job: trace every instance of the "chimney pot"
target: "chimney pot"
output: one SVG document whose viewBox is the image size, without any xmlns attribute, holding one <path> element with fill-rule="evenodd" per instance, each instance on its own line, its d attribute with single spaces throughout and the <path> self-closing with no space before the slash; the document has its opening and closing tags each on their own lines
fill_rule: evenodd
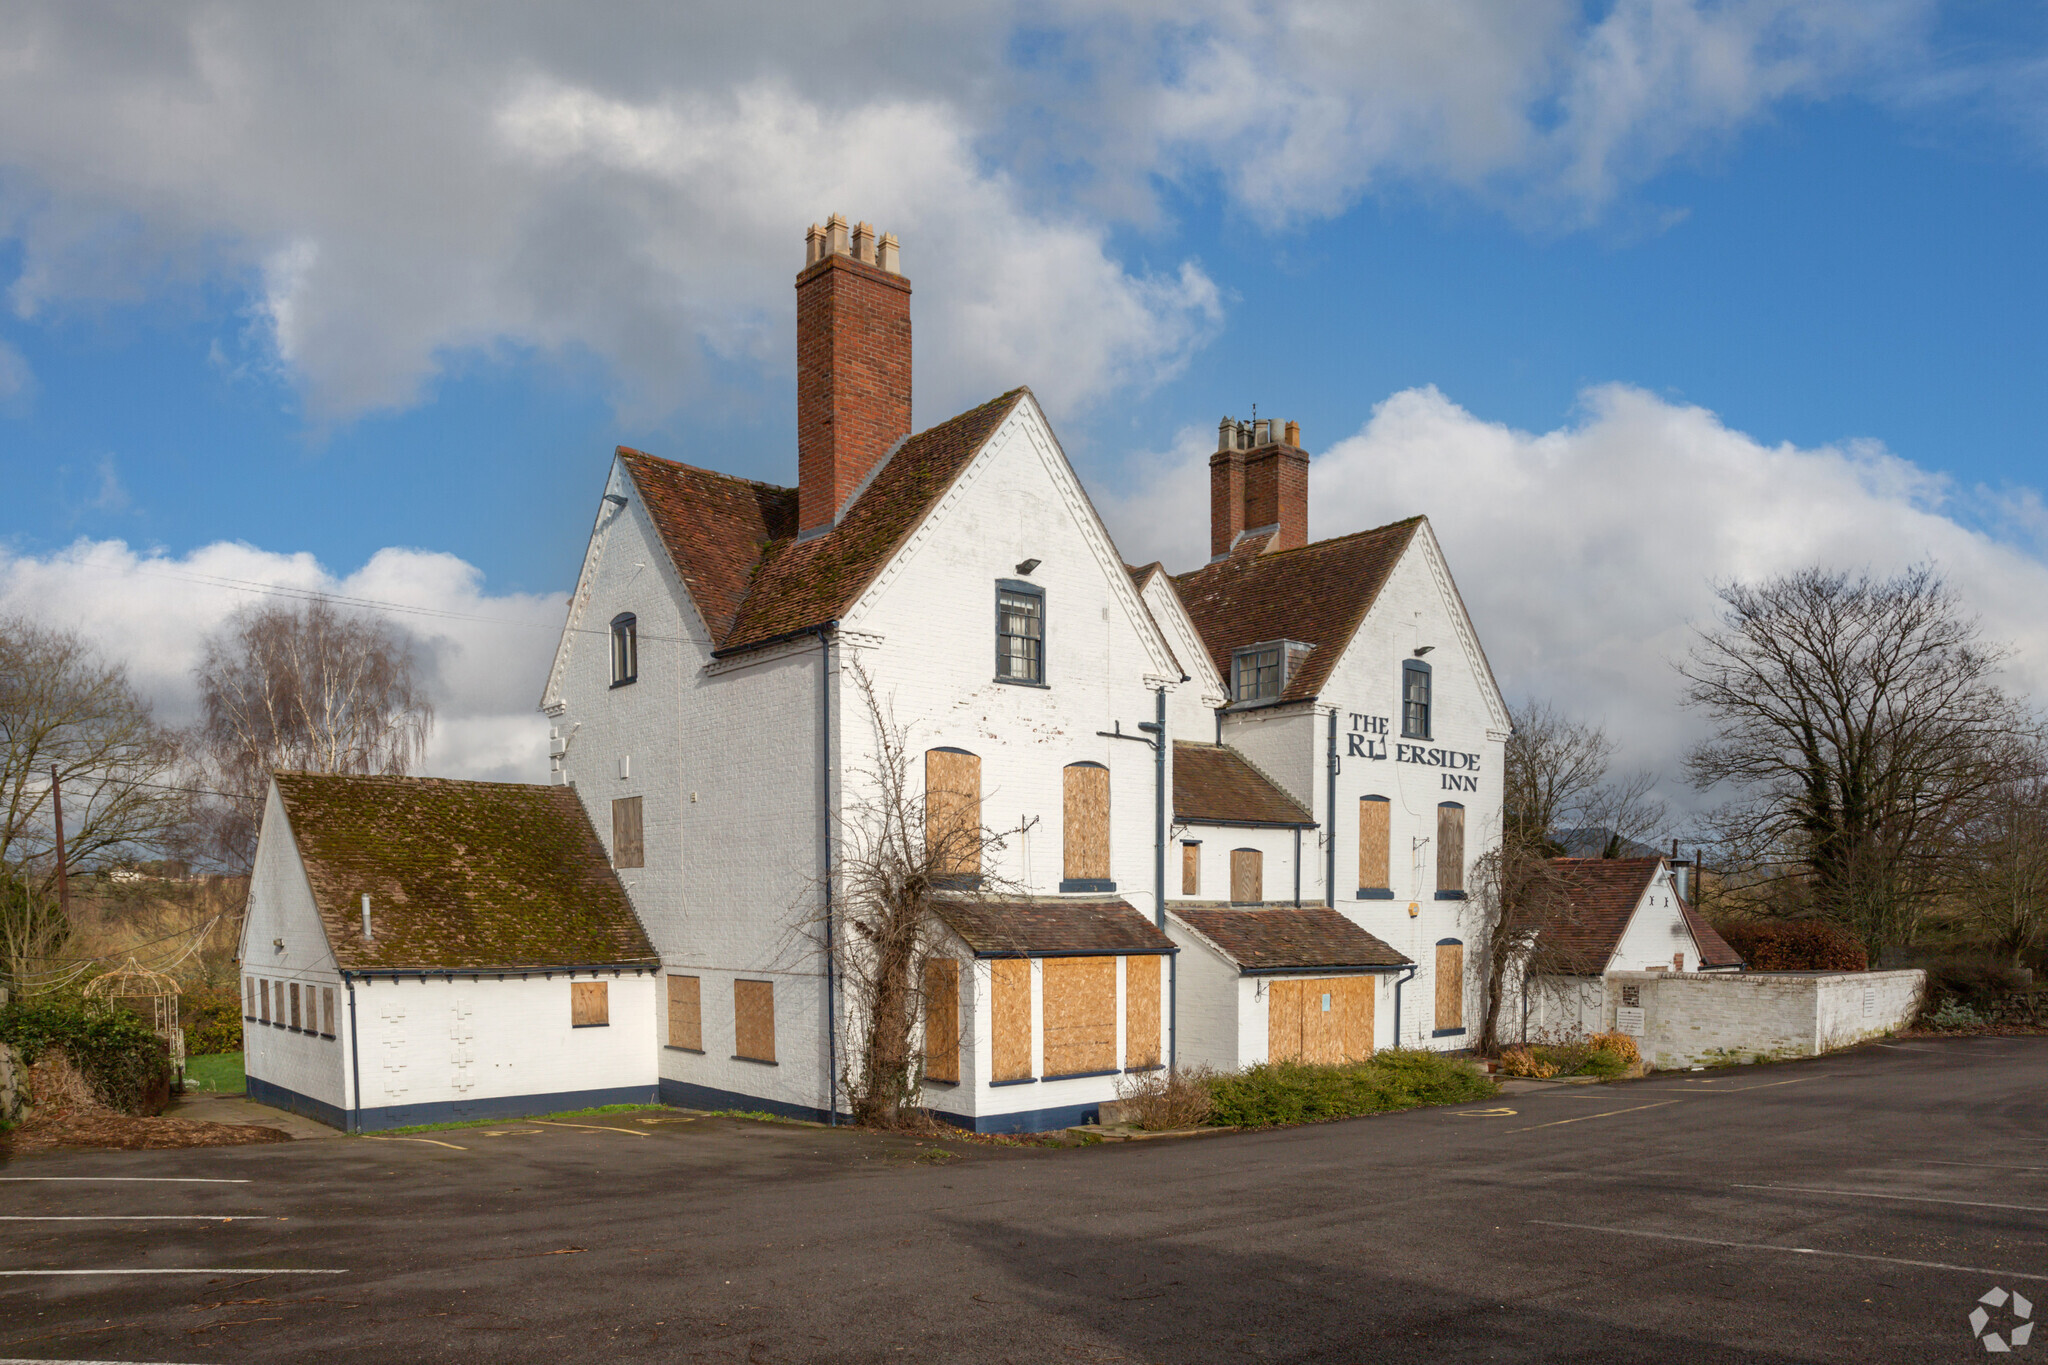
<svg viewBox="0 0 2048 1365">
<path fill-rule="evenodd" d="M 1226 416 L 1219 423 L 1218 443 L 1216 448 L 1218 452 L 1225 452 L 1234 448 L 1235 440 L 1235 422 Z"/>
<path fill-rule="evenodd" d="M 878 246 L 878 266 L 889 273 L 900 274 L 900 247 L 897 239 L 893 233 L 886 233 L 881 236 Z"/>
<path fill-rule="evenodd" d="M 825 249 L 825 231 L 814 222 L 806 233 L 806 266 L 815 264 L 823 257 Z"/>
<path fill-rule="evenodd" d="M 861 222 L 854 229 L 852 235 L 852 253 L 856 260 L 872 265 L 876 263 L 875 240 L 875 233 L 871 223 Z"/>
<path fill-rule="evenodd" d="M 848 230 L 848 220 L 841 214 L 835 213 L 827 220 L 825 253 L 829 255 L 843 255 L 849 253 Z"/>
<path fill-rule="evenodd" d="M 1285 430 L 1285 444 L 1299 448 L 1300 444 L 1301 429 L 1298 421 L 1291 420 L 1286 423 Z"/>
</svg>

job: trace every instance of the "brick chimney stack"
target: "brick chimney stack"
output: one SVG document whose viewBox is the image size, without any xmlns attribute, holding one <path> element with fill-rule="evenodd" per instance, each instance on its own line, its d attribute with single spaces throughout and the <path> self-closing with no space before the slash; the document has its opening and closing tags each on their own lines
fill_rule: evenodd
<svg viewBox="0 0 2048 1365">
<path fill-rule="evenodd" d="M 1218 448 L 1211 460 L 1211 561 L 1238 552 L 1241 541 L 1268 552 L 1305 546 L 1308 454 L 1299 447 L 1300 429 L 1298 422 L 1238 421 L 1226 417 L 1220 422 Z"/>
<path fill-rule="evenodd" d="M 829 528 L 857 485 L 911 428 L 912 360 L 909 281 L 901 275 L 898 242 L 892 233 L 877 237 L 871 223 L 852 227 L 837 213 L 822 228 L 812 224 L 806 239 L 806 265 L 796 279 L 798 338 L 798 517 L 800 534 Z"/>
</svg>

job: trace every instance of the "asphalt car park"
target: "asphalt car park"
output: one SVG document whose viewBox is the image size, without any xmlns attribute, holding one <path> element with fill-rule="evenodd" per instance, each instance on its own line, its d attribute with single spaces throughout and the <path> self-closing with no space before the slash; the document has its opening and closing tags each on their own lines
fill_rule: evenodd
<svg viewBox="0 0 2048 1365">
<path fill-rule="evenodd" d="M 134 1361 L 319 1360 L 1094 1361 L 1932 1361 L 1982 1358 L 1990 1333 L 2024 1359 L 2035 1303 L 2048 1295 L 2048 1038 L 1903 1040 L 1808 1062 L 1663 1076 L 1617 1085 L 1528 1087 L 1474 1104 L 1287 1130 L 1057 1150 L 932 1141 L 668 1112 L 254 1147 L 22 1157 L 0 1172 L 0 1357 Z"/>
</svg>

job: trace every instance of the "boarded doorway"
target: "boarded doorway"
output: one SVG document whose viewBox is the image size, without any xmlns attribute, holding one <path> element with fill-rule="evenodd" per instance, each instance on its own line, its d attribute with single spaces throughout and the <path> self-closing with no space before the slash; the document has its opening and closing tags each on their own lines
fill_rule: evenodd
<svg viewBox="0 0 2048 1365">
<path fill-rule="evenodd" d="M 1368 974 L 1342 977 L 1273 980 L 1268 987 L 1268 1055 L 1271 1060 L 1330 1064 L 1367 1058 L 1372 1053 L 1376 979 Z"/>
</svg>

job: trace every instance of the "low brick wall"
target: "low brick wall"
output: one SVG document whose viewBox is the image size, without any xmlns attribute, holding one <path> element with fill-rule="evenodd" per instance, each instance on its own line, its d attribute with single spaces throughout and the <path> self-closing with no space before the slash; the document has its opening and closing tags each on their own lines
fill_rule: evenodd
<svg viewBox="0 0 2048 1365">
<path fill-rule="evenodd" d="M 1663 1069 L 1758 1059 L 1809 1056 L 1844 1047 L 1907 1026 L 1913 1017 L 1924 989 L 1924 972 L 1916 970 L 1851 973 L 1705 973 L 1621 972 L 1608 974 L 1604 1024 L 1611 1029 L 1633 1021 L 1624 1000 L 1632 991 L 1643 1014 L 1637 1042 L 1646 1062 Z"/>
</svg>

